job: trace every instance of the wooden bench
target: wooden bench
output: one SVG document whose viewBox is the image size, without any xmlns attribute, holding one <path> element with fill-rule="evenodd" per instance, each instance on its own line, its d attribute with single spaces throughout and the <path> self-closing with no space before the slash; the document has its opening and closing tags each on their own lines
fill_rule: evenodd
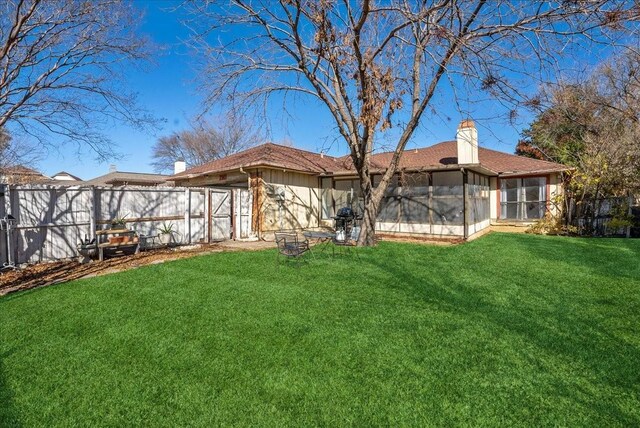
<svg viewBox="0 0 640 428">
<path fill-rule="evenodd" d="M 104 261 L 104 250 L 113 250 L 114 254 L 119 255 L 123 255 L 133 249 L 135 255 L 140 251 L 139 241 L 135 231 L 127 229 L 106 229 L 102 230 L 96 231 L 97 240 L 98 244 L 99 260 Z M 100 243 L 101 238 L 106 237 L 108 240 L 109 236 L 126 237 L 127 242 L 104 242 Z"/>
</svg>

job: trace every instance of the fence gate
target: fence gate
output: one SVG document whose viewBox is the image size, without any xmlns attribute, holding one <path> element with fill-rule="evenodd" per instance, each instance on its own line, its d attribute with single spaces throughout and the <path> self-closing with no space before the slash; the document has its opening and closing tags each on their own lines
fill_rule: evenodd
<svg viewBox="0 0 640 428">
<path fill-rule="evenodd" d="M 211 214 L 210 225 L 210 241 L 218 241 L 232 238 L 231 237 L 232 228 L 231 225 L 231 191 L 225 190 L 210 190 L 210 197 Z"/>
<path fill-rule="evenodd" d="M 235 238 L 244 239 L 252 237 L 252 232 L 251 228 L 252 220 L 252 211 L 253 195 L 251 190 L 238 189 L 233 191 L 235 195 L 234 202 L 235 228 Z"/>
</svg>

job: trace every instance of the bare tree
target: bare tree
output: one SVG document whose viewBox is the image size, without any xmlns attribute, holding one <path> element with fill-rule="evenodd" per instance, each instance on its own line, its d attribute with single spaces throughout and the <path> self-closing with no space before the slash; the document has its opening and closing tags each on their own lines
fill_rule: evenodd
<svg viewBox="0 0 640 428">
<path fill-rule="evenodd" d="M 157 172 L 172 172 L 175 160 L 184 160 L 189 167 L 198 166 L 215 159 L 221 158 L 246 149 L 261 142 L 263 138 L 250 121 L 234 114 L 230 114 L 216 124 L 206 120 L 201 120 L 196 122 L 191 129 L 180 131 L 167 136 L 160 137 L 154 146 L 152 154 L 153 160 L 152 165 Z"/>
<path fill-rule="evenodd" d="M 68 140 L 80 145 L 86 144 L 101 157 L 112 155 L 112 148 L 100 129 L 116 121 L 124 120 L 134 126 L 145 126 L 153 120 L 135 105 L 135 96 L 124 88 L 122 77 L 122 66 L 147 58 L 147 40 L 137 33 L 141 14 L 130 2 L 117 0 L 84 1 L 68 0 L 4 0 L 0 6 L 0 128 L 10 127 L 12 134 L 24 133 L 41 143 L 51 145 L 54 139 Z"/>
<path fill-rule="evenodd" d="M 0 129 L 0 175 L 6 175 L 4 172 L 8 169 L 19 166 L 31 167 L 41 158 L 42 152 L 39 148 L 28 142 L 14 140 L 9 133 L 1 127 Z"/>
<path fill-rule="evenodd" d="M 399 164 L 403 151 L 427 110 L 431 109 L 437 91 L 447 84 L 455 91 L 482 91 L 508 102 L 524 100 L 533 76 L 546 77 L 557 64 L 559 54 L 584 40 L 592 45 L 611 42 L 609 36 L 617 32 L 630 31 L 628 23 L 638 16 L 633 4 L 607 1 L 534 1 L 520 2 L 493 0 L 370 1 L 330 0 L 309 1 L 297 0 L 264 1 L 232 0 L 225 2 L 194 2 L 193 30 L 199 35 L 198 44 L 210 61 L 206 74 L 210 104 L 230 99 L 241 105 L 262 101 L 276 93 L 294 93 L 307 95 L 320 101 L 330 112 L 338 132 L 349 148 L 351 159 L 359 177 L 364 204 L 364 215 L 360 244 L 374 244 L 374 227 L 380 201 Z M 373 187 L 370 162 L 374 147 L 393 126 L 397 128 L 393 153 L 377 187 Z M 524 84 L 517 79 L 528 77 Z"/>
</svg>

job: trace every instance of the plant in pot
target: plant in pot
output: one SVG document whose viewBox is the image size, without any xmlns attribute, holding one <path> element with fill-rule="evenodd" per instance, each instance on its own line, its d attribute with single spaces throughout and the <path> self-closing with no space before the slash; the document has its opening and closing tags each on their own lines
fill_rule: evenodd
<svg viewBox="0 0 640 428">
<path fill-rule="evenodd" d="M 159 238 L 160 242 L 164 245 L 169 245 L 173 243 L 173 236 L 175 231 L 173 223 L 163 223 L 162 227 L 159 230 Z"/>
<path fill-rule="evenodd" d="M 77 248 L 79 255 L 79 263 L 88 263 L 91 257 L 96 257 L 97 252 L 96 238 L 90 239 L 85 234 L 85 238 L 80 240 L 78 244 Z"/>
<path fill-rule="evenodd" d="M 111 228 L 114 229 L 125 229 L 126 227 L 126 219 L 128 215 L 128 214 L 121 215 L 123 216 L 118 215 L 114 218 L 111 221 Z"/>
</svg>

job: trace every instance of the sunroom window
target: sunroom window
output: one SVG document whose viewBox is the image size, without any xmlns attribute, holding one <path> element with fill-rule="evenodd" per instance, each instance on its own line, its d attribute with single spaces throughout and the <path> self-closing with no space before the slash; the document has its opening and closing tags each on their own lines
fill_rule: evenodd
<svg viewBox="0 0 640 428">
<path fill-rule="evenodd" d="M 333 216 L 333 183 L 332 178 L 321 178 L 320 200 L 321 208 L 321 219 L 324 220 L 331 219 Z"/>
<path fill-rule="evenodd" d="M 500 218 L 504 219 L 521 220 L 539 219 L 544 216 L 546 209 L 546 177 L 530 177 L 524 178 L 501 179 L 501 213 Z"/>
</svg>

